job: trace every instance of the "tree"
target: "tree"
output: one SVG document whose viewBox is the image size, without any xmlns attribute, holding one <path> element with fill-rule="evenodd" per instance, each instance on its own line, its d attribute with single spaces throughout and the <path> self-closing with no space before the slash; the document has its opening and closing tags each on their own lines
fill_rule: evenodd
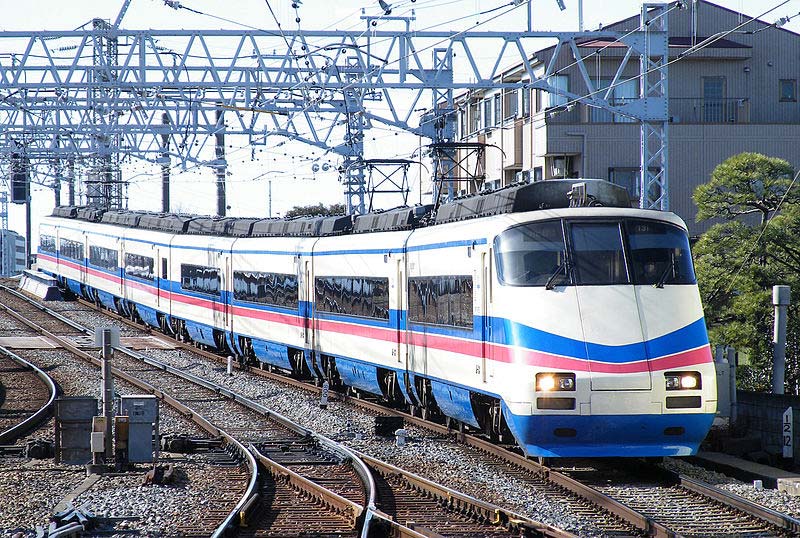
<svg viewBox="0 0 800 538">
<path fill-rule="evenodd" d="M 295 206 L 284 214 L 286 218 L 290 218 L 304 216 L 322 216 L 341 215 L 345 214 L 345 209 L 344 204 L 333 204 L 326 207 L 321 203 L 316 205 L 302 206 Z"/>
<path fill-rule="evenodd" d="M 773 314 L 771 300 L 772 285 L 789 284 L 793 290 L 800 290 L 800 189 L 795 184 L 791 165 L 783 160 L 753 153 L 744 153 L 730 158 L 716 167 L 708 184 L 698 186 L 693 196 L 698 207 L 698 221 L 713 218 L 722 218 L 724 222 L 714 225 L 703 235 L 694 248 L 697 276 L 712 342 L 732 346 L 749 352 L 752 366 L 740 380 L 740 387 L 756 390 L 766 390 L 771 386 L 772 335 Z M 800 352 L 797 339 L 800 329 L 797 306 L 793 304 L 789 312 L 789 341 L 787 345 L 787 392 L 800 393 Z M 760 215 L 758 222 L 736 218 L 748 214 Z"/>
<path fill-rule="evenodd" d="M 745 152 L 731 157 L 716 167 L 709 182 L 696 188 L 693 197 L 698 208 L 697 221 L 715 217 L 730 219 L 743 215 L 754 213 L 761 214 L 761 225 L 765 224 L 769 217 L 781 203 L 795 204 L 800 202 L 800 191 L 792 189 L 787 196 L 794 172 L 790 164 L 782 159 L 765 156 L 761 154 Z"/>
</svg>

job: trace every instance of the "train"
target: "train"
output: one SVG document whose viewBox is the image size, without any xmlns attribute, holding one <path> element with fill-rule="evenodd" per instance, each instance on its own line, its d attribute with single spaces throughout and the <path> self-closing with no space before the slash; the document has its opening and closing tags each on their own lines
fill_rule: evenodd
<svg viewBox="0 0 800 538">
<path fill-rule="evenodd" d="M 57 207 L 40 224 L 37 266 L 70 292 L 171 335 L 232 356 L 241 361 L 270 368 L 386 403 L 504 443 L 516 443 L 528 457 L 653 457 L 693 455 L 710 429 L 716 412 L 716 378 L 685 223 L 673 213 L 632 208 L 626 189 L 602 180 L 574 179 L 527 182 L 434 205 L 418 205 L 362 215 L 294 218 L 222 218 L 71 206 Z"/>
</svg>

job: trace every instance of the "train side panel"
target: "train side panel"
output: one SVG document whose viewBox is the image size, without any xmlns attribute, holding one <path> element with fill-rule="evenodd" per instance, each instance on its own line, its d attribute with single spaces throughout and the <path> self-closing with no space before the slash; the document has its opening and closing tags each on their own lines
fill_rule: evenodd
<svg viewBox="0 0 800 538">
<path fill-rule="evenodd" d="M 231 258 L 232 276 L 232 291 L 228 293 L 231 313 L 230 346 L 240 355 L 252 357 L 259 361 L 291 371 L 308 362 L 307 351 L 312 347 L 310 331 L 307 326 L 307 308 L 305 267 L 310 267 L 310 251 L 315 238 L 247 238 L 237 239 L 233 246 Z"/>
<path fill-rule="evenodd" d="M 409 232 L 387 232 L 338 237 L 323 237 L 315 244 L 313 263 L 313 302 L 314 350 L 320 361 L 333 357 L 342 382 L 349 386 L 375 394 L 385 394 L 388 384 L 395 385 L 402 382 L 405 352 L 401 339 L 401 327 L 404 322 L 402 306 L 403 290 L 402 280 L 405 262 L 403 252 Z"/>
</svg>

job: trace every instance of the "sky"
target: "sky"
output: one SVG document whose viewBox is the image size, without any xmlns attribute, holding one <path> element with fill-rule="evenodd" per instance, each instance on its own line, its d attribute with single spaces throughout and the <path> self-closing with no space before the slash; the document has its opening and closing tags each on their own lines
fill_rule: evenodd
<svg viewBox="0 0 800 538">
<path fill-rule="evenodd" d="M 276 217 L 295 205 L 341 203 L 344 199 L 342 186 L 338 181 L 337 160 L 315 148 L 297 143 L 285 144 L 272 143 L 261 149 L 255 160 L 244 138 L 228 137 L 228 214 L 234 216 L 267 216 L 270 208 L 269 188 L 272 192 L 271 213 Z M 173 9 L 163 0 L 132 0 L 120 26 L 125 29 L 275 29 L 279 22 L 282 28 L 360 30 L 366 28 L 360 14 L 380 15 L 378 0 L 295 0 L 298 9 L 292 8 L 293 0 L 181 0 L 180 4 L 188 9 Z M 496 8 L 510 4 L 511 0 L 391 0 L 394 16 L 409 16 L 414 9 L 416 29 L 464 30 L 479 25 L 476 29 L 522 31 L 526 29 L 525 7 L 492 21 Z M 96 17 L 114 22 L 123 4 L 123 0 L 25 0 L 25 9 L 18 9 L 19 0 L 0 0 L 3 16 L 0 20 L 0 31 L 75 30 Z M 171 194 L 173 211 L 213 215 L 216 209 L 215 174 L 210 168 L 196 167 L 187 171 L 175 166 L 172 172 Z M 130 180 L 128 208 L 160 210 L 160 173 L 158 167 L 139 161 L 124 166 L 123 176 Z M 410 158 L 422 140 L 382 126 L 365 133 L 365 158 Z M 567 10 L 559 11 L 556 0 L 532 0 L 533 30 L 578 30 L 578 0 L 564 0 Z M 590 30 L 640 13 L 642 3 L 629 0 L 583 0 L 584 28 Z M 783 3 L 763 19 L 769 22 L 800 13 L 800 0 L 716 0 L 717 4 L 753 17 Z M 52 189 L 34 185 L 32 208 L 34 227 L 40 215 L 50 214 L 54 203 Z M 409 202 L 419 201 L 421 192 L 430 191 L 429 171 L 416 165 L 408 172 L 412 191 Z M 24 234 L 24 207 L 9 203 L 9 228 Z M 385 197 L 377 200 L 378 206 L 390 207 L 398 205 L 400 199 Z M 785 27 L 800 32 L 799 16 Z M 328 171 L 312 169 L 312 162 L 329 165 Z M 66 203 L 66 186 L 62 190 L 62 202 Z M 463 76 L 456 65 L 456 77 Z M 487 53 L 484 62 L 495 55 Z M 0 55 L 11 51 L 0 50 Z"/>
</svg>

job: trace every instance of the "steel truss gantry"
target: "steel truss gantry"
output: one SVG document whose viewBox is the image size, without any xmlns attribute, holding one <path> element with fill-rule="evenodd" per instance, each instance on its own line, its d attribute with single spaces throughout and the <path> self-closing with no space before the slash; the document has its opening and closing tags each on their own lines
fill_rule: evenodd
<svg viewBox="0 0 800 538">
<path fill-rule="evenodd" d="M 201 164 L 224 171 L 225 155 L 217 150 L 214 159 L 204 160 L 205 149 L 218 146 L 218 135 L 244 135 L 254 148 L 278 137 L 300 141 L 340 157 L 348 211 L 365 211 L 364 132 L 377 122 L 431 139 L 434 144 L 455 141 L 454 92 L 461 90 L 537 88 L 638 120 L 660 135 L 642 144 L 642 163 L 664 162 L 658 178 L 648 178 L 649 185 L 659 183 L 662 207 L 667 194 L 666 137 L 667 86 L 665 70 L 658 93 L 643 90 L 641 98 L 616 106 L 607 93 L 595 93 L 578 45 L 587 40 L 617 40 L 629 48 L 613 81 L 618 81 L 630 56 L 640 56 L 643 74 L 667 54 L 666 32 L 645 26 L 643 31 L 627 33 L 608 31 L 578 32 L 414 31 L 409 17 L 364 17 L 365 31 L 279 30 L 132 30 L 105 23 L 74 31 L 0 31 L 0 154 L 8 164 L 12 152 L 24 151 L 41 183 L 54 176 L 59 182 L 64 161 L 93 162 L 97 174 L 117 173 L 121 160 L 131 157 L 157 163 Z M 555 70 L 550 64 L 543 76 L 535 76 L 530 53 L 534 39 L 550 38 L 571 49 L 591 92 L 584 96 L 552 87 L 546 79 Z M 526 76 L 515 82 L 501 80 L 501 64 L 521 64 Z M 454 78 L 454 54 L 463 59 L 464 71 Z M 482 58 L 494 54 L 494 62 L 478 62 L 477 51 Z M 415 109 L 430 107 L 418 122 Z M 667 5 L 646 5 L 664 13 Z M 643 8 L 643 17 L 653 18 L 653 12 Z"/>
</svg>

